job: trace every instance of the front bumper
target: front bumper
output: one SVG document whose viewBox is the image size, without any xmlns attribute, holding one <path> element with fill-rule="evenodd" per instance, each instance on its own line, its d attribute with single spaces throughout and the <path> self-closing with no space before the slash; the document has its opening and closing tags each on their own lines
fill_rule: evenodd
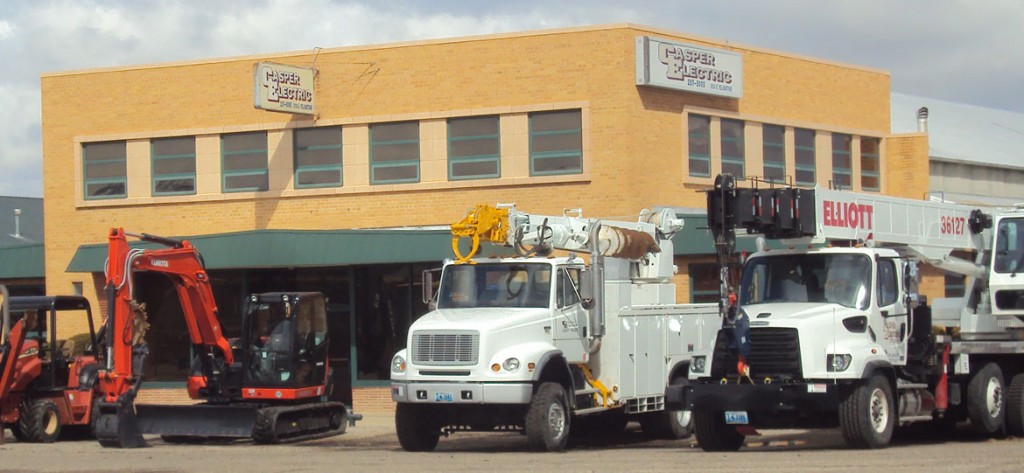
<svg viewBox="0 0 1024 473">
<path fill-rule="evenodd" d="M 695 410 L 773 412 L 802 410 L 807 411 L 834 411 L 838 409 L 842 385 L 831 383 L 755 384 L 740 384 L 699 383 L 680 386 L 669 386 L 666 391 L 666 410 Z"/>
<path fill-rule="evenodd" d="M 533 385 L 529 383 L 439 383 L 417 382 L 393 382 L 391 384 L 391 391 L 392 399 L 396 402 L 444 404 L 528 404 L 532 397 Z"/>
</svg>

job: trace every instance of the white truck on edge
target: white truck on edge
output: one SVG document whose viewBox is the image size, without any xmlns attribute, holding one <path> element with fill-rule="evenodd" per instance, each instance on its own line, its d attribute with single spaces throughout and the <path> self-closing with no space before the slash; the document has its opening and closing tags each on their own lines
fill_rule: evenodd
<svg viewBox="0 0 1024 473">
<path fill-rule="evenodd" d="M 433 451 L 441 436 L 458 431 L 524 431 L 532 447 L 544 451 L 564 451 L 571 428 L 585 423 L 587 431 L 623 430 L 629 420 L 638 420 L 645 432 L 668 438 L 682 438 L 690 434 L 689 413 L 665 410 L 664 397 L 668 385 L 686 383 L 690 354 L 708 347 L 719 329 L 718 309 L 715 304 L 675 305 L 673 250 L 671 236 L 684 224 L 669 210 L 641 213 L 637 222 L 614 222 L 583 218 L 579 209 L 554 216 L 530 215 L 508 204 L 495 207 L 479 205 L 452 227 L 455 261 L 445 262 L 436 294 L 432 294 L 432 273 L 424 273 L 424 299 L 436 308 L 411 324 L 407 347 L 394 356 L 391 367 L 391 394 L 396 403 L 396 430 L 401 446 L 408 451 Z M 515 249 L 515 257 L 474 257 L 483 241 Z M 467 256 L 461 256 L 458 243 L 461 237 L 471 238 L 472 247 Z M 554 249 L 569 252 L 557 257 L 551 254 Z"/>
<path fill-rule="evenodd" d="M 882 448 L 889 444 L 896 426 L 931 421 L 938 429 L 949 429 L 965 419 L 981 434 L 1024 434 L 1024 245 L 1024 208 L 984 211 L 960 205 L 824 189 L 770 188 L 738 188 L 730 176 L 722 175 L 708 194 L 708 221 L 723 261 L 723 324 L 713 350 L 692 359 L 689 386 L 668 389 L 669 406 L 692 409 L 696 437 L 704 451 L 737 451 L 756 428 L 794 428 L 839 427 L 848 445 L 855 448 Z M 967 276 L 966 298 L 932 300 L 930 307 L 918 294 L 917 264 L 926 264 Z M 743 262 L 738 287 L 732 280 L 729 261 L 739 229 L 783 242 L 784 249 L 768 249 L 764 243 Z M 975 254 L 974 261 L 956 255 Z"/>
</svg>

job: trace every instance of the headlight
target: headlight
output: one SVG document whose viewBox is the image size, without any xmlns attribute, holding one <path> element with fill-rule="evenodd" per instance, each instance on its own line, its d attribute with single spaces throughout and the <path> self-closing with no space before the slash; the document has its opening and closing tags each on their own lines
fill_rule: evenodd
<svg viewBox="0 0 1024 473">
<path fill-rule="evenodd" d="M 690 371 L 696 373 L 701 373 L 705 371 L 706 356 L 696 356 L 692 358 L 690 366 Z"/>
<path fill-rule="evenodd" d="M 833 372 L 841 372 L 846 370 L 850 367 L 852 356 L 848 354 L 829 354 L 827 357 L 827 370 Z"/>
<path fill-rule="evenodd" d="M 504 361 L 502 365 L 503 369 L 510 372 L 516 372 L 520 367 L 520 362 L 517 358 L 509 358 Z"/>
<path fill-rule="evenodd" d="M 393 359 L 391 365 L 391 371 L 397 373 L 404 373 L 406 369 L 406 362 L 402 356 L 396 355 Z"/>
</svg>

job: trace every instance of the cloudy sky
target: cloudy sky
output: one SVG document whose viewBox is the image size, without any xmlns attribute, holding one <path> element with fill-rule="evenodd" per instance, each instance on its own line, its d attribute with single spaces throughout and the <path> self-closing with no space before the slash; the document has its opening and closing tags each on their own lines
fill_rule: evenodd
<svg viewBox="0 0 1024 473">
<path fill-rule="evenodd" d="M 882 69 L 891 72 L 893 91 L 945 100 L 1024 112 L 1024 3 L 1019 0 L 652 0 L 615 1 L 521 0 L 401 0 L 377 1 L 307 0 L 2 0 L 0 19 L 0 195 L 42 197 L 39 75 L 48 72 L 266 53 L 584 25 L 630 22 L 701 36 Z"/>
</svg>

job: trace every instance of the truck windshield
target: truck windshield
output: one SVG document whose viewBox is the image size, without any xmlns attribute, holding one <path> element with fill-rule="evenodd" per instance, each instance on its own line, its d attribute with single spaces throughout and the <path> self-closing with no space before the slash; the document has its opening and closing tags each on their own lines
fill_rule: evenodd
<svg viewBox="0 0 1024 473">
<path fill-rule="evenodd" d="M 819 253 L 817 254 L 765 256 L 753 258 L 746 263 L 741 281 L 740 300 L 741 305 L 788 302 L 830 302 L 853 308 L 866 309 L 869 305 L 871 281 L 871 260 L 864 254 Z"/>
<path fill-rule="evenodd" d="M 438 308 L 510 307 L 514 308 L 527 307 L 549 307 L 550 303 L 552 266 L 540 263 L 492 264 L 482 263 L 448 266 L 443 273 L 439 291 Z"/>
<path fill-rule="evenodd" d="M 1024 219 L 1014 218 L 1010 219 L 1002 219 L 998 224 L 995 258 L 993 266 L 996 273 L 1019 273 L 1024 271 L 1024 239 Z"/>
</svg>

